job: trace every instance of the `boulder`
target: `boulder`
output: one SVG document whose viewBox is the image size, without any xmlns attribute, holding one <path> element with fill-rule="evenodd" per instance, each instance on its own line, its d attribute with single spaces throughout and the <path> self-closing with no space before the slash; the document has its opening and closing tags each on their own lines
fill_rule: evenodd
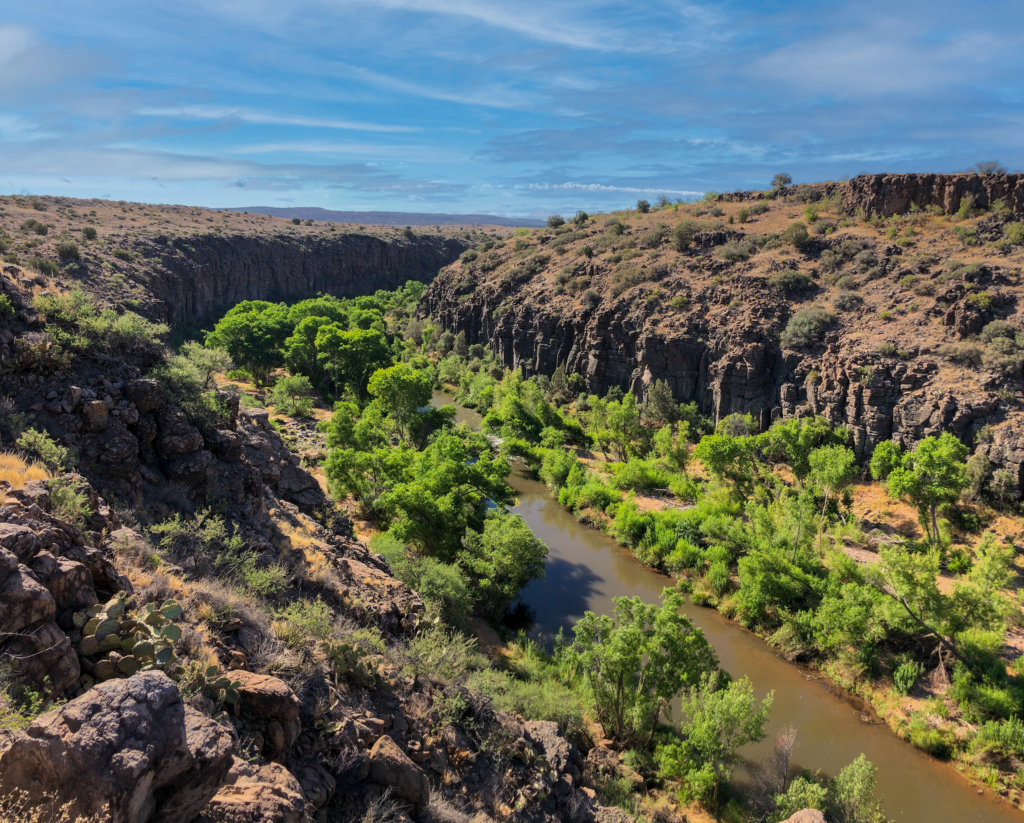
<svg viewBox="0 0 1024 823">
<path fill-rule="evenodd" d="M 35 532 L 27 526 L 10 523 L 0 523 L 0 547 L 14 554 L 20 563 L 28 564 L 41 548 L 40 541 Z"/>
<path fill-rule="evenodd" d="M 560 734 L 557 723 L 548 721 L 530 721 L 525 724 L 526 738 L 531 742 L 541 747 L 553 771 L 557 774 L 570 774 L 574 779 L 580 776 L 580 768 L 583 764 L 582 759 L 577 749 Z"/>
<path fill-rule="evenodd" d="M 814 809 L 805 809 L 795 813 L 783 823 L 826 823 L 826 819 L 824 815 L 821 811 Z"/>
<path fill-rule="evenodd" d="M 377 740 L 370 752 L 370 780 L 383 787 L 390 787 L 396 797 L 409 803 L 417 810 L 424 808 L 429 803 L 430 788 L 429 781 L 423 772 L 389 736 L 386 735 Z"/>
<path fill-rule="evenodd" d="M 59 803 L 70 803 L 70 817 L 94 815 L 112 823 L 188 823 L 215 794 L 231 766 L 232 735 L 205 716 L 185 707 L 176 685 L 162 672 L 152 670 L 126 679 L 106 681 L 58 709 L 42 715 L 14 737 L 11 746 L 0 757 L 0 784 L 27 790 L 31 803 L 51 794 Z"/>
<path fill-rule="evenodd" d="M 108 422 L 109 410 L 105 402 L 101 400 L 87 400 L 81 403 L 82 409 L 81 414 L 85 430 L 91 432 L 98 432 L 103 431 L 107 428 Z"/>
<path fill-rule="evenodd" d="M 30 625 L 45 620 L 52 620 L 56 615 L 57 608 L 54 599 L 48 590 L 40 583 L 26 566 L 19 565 L 14 555 L 0 548 L 0 581 L 0 639 L 18 632 Z"/>
<path fill-rule="evenodd" d="M 268 760 L 281 761 L 299 735 L 301 728 L 299 717 L 299 700 L 290 687 L 279 678 L 239 670 L 232 673 L 232 679 L 239 681 L 239 697 L 236 707 L 236 712 L 240 718 L 254 726 L 263 739 L 262 754 Z"/>
<path fill-rule="evenodd" d="M 98 603 L 92 577 L 88 569 L 84 564 L 63 557 L 55 558 L 50 552 L 40 552 L 32 562 L 31 569 L 42 584 L 51 594 L 55 600 L 58 615 L 85 609 Z"/>
<path fill-rule="evenodd" d="M 125 385 L 125 394 L 128 400 L 135 405 L 140 413 L 152 412 L 162 406 L 165 401 L 164 392 L 159 382 L 154 379 L 138 379 L 127 381 Z"/>
<path fill-rule="evenodd" d="M 305 819 L 305 802 L 301 788 L 294 776 L 279 764 L 271 763 L 258 767 L 234 757 L 226 784 L 221 787 L 196 819 L 195 823 L 302 823 Z"/>
<path fill-rule="evenodd" d="M 621 809 L 616 807 L 605 807 L 599 806 L 594 809 L 593 814 L 595 823 L 635 823 L 635 817 Z"/>
<path fill-rule="evenodd" d="M 195 452 L 202 448 L 204 444 L 202 436 L 198 430 L 190 424 L 186 415 L 181 409 L 175 406 L 164 406 L 157 414 L 158 435 L 156 446 L 161 459 L 168 460 Z"/>
<path fill-rule="evenodd" d="M 38 691 L 54 697 L 77 682 L 81 673 L 79 659 L 68 638 L 58 625 L 50 620 L 43 620 L 23 628 L 19 633 L 0 645 L 0 658 L 11 660 L 13 674 L 29 683 Z"/>
</svg>

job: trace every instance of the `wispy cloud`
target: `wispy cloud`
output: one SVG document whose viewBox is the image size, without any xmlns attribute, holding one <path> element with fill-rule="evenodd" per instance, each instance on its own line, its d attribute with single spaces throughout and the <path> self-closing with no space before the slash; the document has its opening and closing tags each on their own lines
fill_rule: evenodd
<svg viewBox="0 0 1024 823">
<path fill-rule="evenodd" d="M 524 187 L 532 191 L 568 191 L 607 194 L 634 194 L 655 193 L 683 197 L 702 196 L 704 191 L 680 190 L 667 188 L 655 182 L 644 186 L 625 186 L 591 183 L 566 182 L 555 184 L 548 183 L 540 184 L 530 184 Z"/>
<path fill-rule="evenodd" d="M 221 121 L 235 121 L 244 123 L 303 127 L 389 133 L 407 133 L 421 131 L 420 127 L 372 123 L 327 118 L 275 113 L 220 106 L 204 105 L 169 107 L 144 107 L 138 110 L 139 115 L 147 117 L 157 117 L 179 119 L 195 119 Z"/>
</svg>

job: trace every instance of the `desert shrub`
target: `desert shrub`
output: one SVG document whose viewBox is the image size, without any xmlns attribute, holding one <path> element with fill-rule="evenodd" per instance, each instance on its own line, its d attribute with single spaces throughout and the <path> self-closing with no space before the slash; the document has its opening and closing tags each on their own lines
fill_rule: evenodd
<svg viewBox="0 0 1024 823">
<path fill-rule="evenodd" d="M 1012 340 L 1016 339 L 1019 331 L 1011 324 L 1000 320 L 996 320 L 987 324 L 979 335 L 982 341 L 989 343 L 998 338 L 1004 338 Z"/>
<path fill-rule="evenodd" d="M 843 260 L 842 255 L 830 250 L 825 250 L 819 259 L 819 265 L 822 273 L 826 274 L 830 274 L 836 271 L 841 267 Z"/>
<path fill-rule="evenodd" d="M 983 350 L 977 345 L 970 343 L 948 343 L 938 347 L 937 352 L 939 356 L 946 360 L 960 365 L 977 366 L 981 364 L 983 354 Z"/>
<path fill-rule="evenodd" d="M 283 377 L 275 384 L 272 394 L 275 409 L 277 413 L 295 417 L 306 417 L 310 415 L 313 405 L 314 386 L 306 375 Z"/>
<path fill-rule="evenodd" d="M 129 261 L 133 258 L 131 252 L 122 248 L 118 248 L 113 251 L 113 256 L 124 261 Z"/>
<path fill-rule="evenodd" d="M 59 445 L 48 433 L 30 427 L 17 439 L 17 445 L 26 452 L 40 461 L 50 472 L 59 473 L 65 470 L 69 465 L 69 451 L 66 447 Z"/>
<path fill-rule="evenodd" d="M 167 325 L 154 323 L 132 312 L 117 313 L 113 308 L 100 309 L 92 298 L 76 288 L 66 296 L 52 294 L 35 298 L 35 305 L 49 322 L 49 331 L 58 344 L 75 351 L 90 351 L 103 353 L 118 357 L 153 361 L 159 358 L 162 346 L 161 338 L 169 331 Z"/>
<path fill-rule="evenodd" d="M 750 208 L 742 207 L 737 214 L 737 221 L 740 223 L 745 223 L 750 219 L 751 213 Z"/>
<path fill-rule="evenodd" d="M 71 241 L 61 241 L 56 246 L 57 255 L 62 259 L 71 260 L 80 260 L 80 252 L 76 244 Z"/>
<path fill-rule="evenodd" d="M 1004 238 L 1014 245 L 1024 245 L 1024 223 L 1018 222 L 1005 225 L 1003 229 Z"/>
<path fill-rule="evenodd" d="M 487 668 L 489 662 L 478 650 L 474 640 L 457 632 L 439 626 L 429 630 L 419 632 L 403 651 L 405 673 L 414 676 L 425 676 L 443 681 L 450 681 L 463 678 L 468 674 L 474 671 Z"/>
<path fill-rule="evenodd" d="M 1024 352 L 1017 346 L 1016 342 L 1003 337 L 994 339 L 988 346 L 982 357 L 982 366 L 991 371 L 995 372 L 1003 377 L 1019 377 L 1024 366 Z"/>
<path fill-rule="evenodd" d="M 31 257 L 27 261 L 27 265 L 31 268 L 47 276 L 56 276 L 59 272 L 59 267 L 55 262 L 44 259 L 36 255 Z"/>
<path fill-rule="evenodd" d="M 478 252 L 474 249 L 469 249 L 460 254 L 460 260 L 464 263 L 468 264 L 474 262 L 479 256 Z"/>
<path fill-rule="evenodd" d="M 592 311 L 597 308 L 601 301 L 601 297 L 596 291 L 589 289 L 582 294 L 582 304 L 585 310 Z"/>
<path fill-rule="evenodd" d="M 50 511 L 57 518 L 75 526 L 82 526 L 85 522 L 94 512 L 89 503 L 89 496 L 75 481 L 57 478 L 49 483 L 50 501 Z"/>
<path fill-rule="evenodd" d="M 647 231 L 642 234 L 639 239 L 638 244 L 639 248 L 645 248 L 649 249 L 658 247 L 661 243 L 667 233 L 667 229 L 663 226 L 658 226 Z"/>
<path fill-rule="evenodd" d="M 844 312 L 854 311 L 863 304 L 863 298 L 859 295 L 847 291 L 839 294 L 832 300 L 832 305 L 836 310 Z"/>
<path fill-rule="evenodd" d="M 31 218 L 21 223 L 21 229 L 24 231 L 29 231 L 41 236 L 46 236 L 49 230 L 47 225 L 33 218 Z"/>
<path fill-rule="evenodd" d="M 672 231 L 671 242 L 674 249 L 681 252 L 687 250 L 692 244 L 694 235 L 696 231 L 696 226 L 694 222 L 690 220 L 684 220 L 676 225 Z"/>
<path fill-rule="evenodd" d="M 837 288 L 847 291 L 857 290 L 858 286 L 857 280 L 850 275 L 844 275 L 837 280 L 835 284 Z"/>
<path fill-rule="evenodd" d="M 814 338 L 819 335 L 835 321 L 835 317 L 828 311 L 817 306 L 813 306 L 798 312 L 792 316 L 780 338 L 780 343 L 787 348 L 807 347 L 814 342 Z"/>
<path fill-rule="evenodd" d="M 968 296 L 967 301 L 971 304 L 984 311 L 991 311 L 993 308 L 993 297 L 988 291 L 980 291 L 972 294 Z"/>
<path fill-rule="evenodd" d="M 637 201 L 636 208 L 637 211 L 643 214 L 649 213 L 651 209 L 650 203 L 645 199 L 641 199 Z"/>
<path fill-rule="evenodd" d="M 561 215 L 552 215 L 547 218 L 546 224 L 550 228 L 557 228 L 563 226 L 565 223 L 565 221 Z"/>
<path fill-rule="evenodd" d="M 815 282 L 807 275 L 799 271 L 790 269 L 781 272 L 770 277 L 768 281 L 771 287 L 786 294 L 792 294 L 817 288 Z"/>
<path fill-rule="evenodd" d="M 83 227 L 82 232 L 83 237 L 87 240 L 95 240 L 97 236 L 97 232 L 95 228 L 91 226 Z"/>
<path fill-rule="evenodd" d="M 764 202 L 758 202 L 750 207 L 750 211 L 752 215 L 758 215 L 763 214 L 769 212 L 771 207 L 768 203 Z"/>
<path fill-rule="evenodd" d="M 875 348 L 876 352 L 883 356 L 896 356 L 898 352 L 898 348 L 893 344 L 889 342 L 881 342 Z"/>
<path fill-rule="evenodd" d="M 799 247 L 805 244 L 809 238 L 807 227 L 803 222 L 798 221 L 790 225 L 782 235 L 782 239 L 787 243 L 794 246 Z"/>
<path fill-rule="evenodd" d="M 835 221 L 826 219 L 820 219 L 813 223 L 812 229 L 815 234 L 820 235 L 827 235 L 832 233 L 837 229 L 837 225 Z"/>
<path fill-rule="evenodd" d="M 715 249 L 715 254 L 723 259 L 734 262 L 745 260 L 752 254 L 756 253 L 757 249 L 757 245 L 749 238 L 745 238 L 738 240 L 731 240 Z"/>
<path fill-rule="evenodd" d="M 194 568 L 201 566 L 211 567 L 219 554 L 226 552 L 230 554 L 240 554 L 246 544 L 236 530 L 229 530 L 222 518 L 208 509 L 197 511 L 194 517 L 183 517 L 179 512 L 167 520 L 149 527 L 149 532 L 158 539 L 160 548 L 167 553 L 178 563 L 190 559 Z"/>
</svg>

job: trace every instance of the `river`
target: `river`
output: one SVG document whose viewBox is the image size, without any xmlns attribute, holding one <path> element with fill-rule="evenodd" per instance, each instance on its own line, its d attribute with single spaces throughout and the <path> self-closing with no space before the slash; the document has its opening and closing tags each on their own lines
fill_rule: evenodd
<svg viewBox="0 0 1024 823">
<path fill-rule="evenodd" d="M 776 731 L 792 724 L 798 732 L 793 764 L 832 776 L 862 753 L 878 768 L 877 781 L 885 814 L 899 823 L 1024 823 L 1024 816 L 1007 801 L 976 786 L 947 763 L 935 759 L 899 739 L 859 701 L 830 686 L 819 674 L 785 661 L 758 637 L 712 609 L 687 604 L 684 610 L 716 650 L 722 667 L 735 677 L 749 676 L 759 697 L 773 690 L 775 695 L 766 741 L 740 750 L 743 757 L 754 763 L 770 750 Z M 528 467 L 516 462 L 509 483 L 519 497 L 512 511 L 522 516 L 536 536 L 550 548 L 545 580 L 532 582 L 522 591 L 522 600 L 535 610 L 534 636 L 547 641 L 563 626 L 568 630 L 587 610 L 600 614 L 611 614 L 613 596 L 638 596 L 646 602 L 659 602 L 661 591 L 674 583 L 669 577 L 643 565 L 605 534 L 579 523 L 570 512 L 560 507 L 545 485 L 534 479 Z M 457 406 L 456 420 L 477 427 L 481 418 L 474 411 Z M 455 404 L 451 394 L 435 392 L 431 405 Z M 739 768 L 736 777 L 741 784 L 750 777 L 746 767 Z"/>
</svg>

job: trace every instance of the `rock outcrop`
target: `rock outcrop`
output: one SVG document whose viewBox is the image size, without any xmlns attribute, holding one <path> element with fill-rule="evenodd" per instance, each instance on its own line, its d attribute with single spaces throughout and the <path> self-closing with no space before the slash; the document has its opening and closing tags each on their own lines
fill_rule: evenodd
<svg viewBox="0 0 1024 823">
<path fill-rule="evenodd" d="M 80 697 L 32 722 L 0 757 L 0 786 L 21 788 L 34 802 L 49 794 L 61 804 L 70 802 L 73 815 L 96 815 L 113 823 L 189 823 L 216 793 L 231 767 L 232 736 L 210 719 L 184 706 L 178 688 L 164 673 L 155 671 L 100 684 Z"/>
<path fill-rule="evenodd" d="M 339 232 L 333 236 L 306 239 L 283 233 L 270 236 L 224 235 L 210 233 L 172 239 L 162 238 L 136 240 L 133 250 L 143 257 L 151 273 L 147 289 L 150 302 L 146 313 L 176 325 L 203 318 L 218 307 L 229 306 L 245 300 L 298 300 L 320 293 L 346 297 L 371 294 L 378 289 L 396 289 L 409 280 L 429 282 L 439 269 L 453 261 L 470 245 L 460 240 L 425 234 L 388 240 L 356 232 Z"/>
</svg>

